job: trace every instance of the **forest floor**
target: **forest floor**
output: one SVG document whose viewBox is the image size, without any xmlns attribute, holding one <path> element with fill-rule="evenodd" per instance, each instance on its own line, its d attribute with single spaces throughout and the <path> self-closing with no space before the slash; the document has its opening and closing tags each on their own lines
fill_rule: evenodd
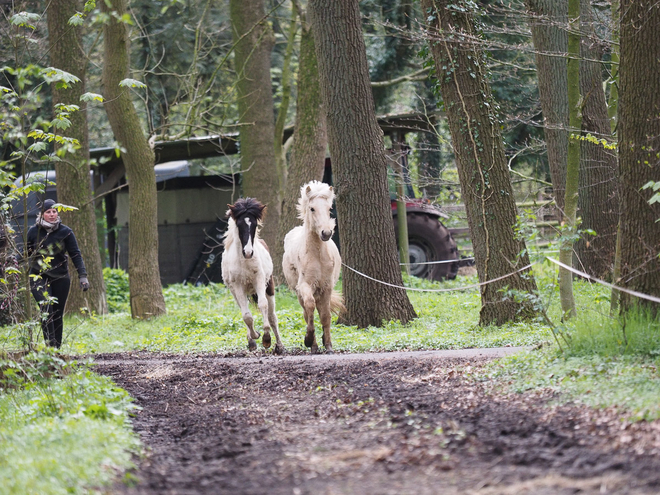
<svg viewBox="0 0 660 495">
<path fill-rule="evenodd" d="M 146 455 L 138 460 L 132 486 L 118 481 L 111 493 L 132 494 L 440 494 L 570 494 L 577 493 L 660 494 L 660 422 L 625 423 L 614 410 L 596 410 L 574 404 L 553 406 L 554 395 L 548 391 L 523 394 L 504 394 L 488 381 L 473 379 L 476 372 L 490 359 L 514 349 L 497 349 L 348 355 L 228 356 L 211 355 L 191 356 L 152 354 L 144 352 L 97 355 L 95 371 L 112 377 L 117 384 L 129 391 L 141 408 L 132 421 L 145 446 Z"/>
</svg>

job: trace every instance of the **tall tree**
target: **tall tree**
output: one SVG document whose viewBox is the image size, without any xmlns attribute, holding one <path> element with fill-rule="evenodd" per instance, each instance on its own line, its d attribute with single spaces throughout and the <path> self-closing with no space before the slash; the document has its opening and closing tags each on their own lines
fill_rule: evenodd
<svg viewBox="0 0 660 495">
<path fill-rule="evenodd" d="M 615 253 L 617 224 L 619 211 L 617 190 L 618 176 L 616 151 L 600 143 L 586 140 L 581 142 L 580 178 L 578 204 L 578 214 L 581 218 L 580 230 L 592 230 L 596 235 L 582 235 L 575 246 L 577 267 L 591 275 L 600 278 L 611 279 Z M 580 83 L 582 122 L 582 135 L 589 134 L 599 140 L 612 141 L 612 135 L 603 85 L 602 56 L 602 45 L 595 35 L 594 26 L 594 17 L 590 0 L 581 0 L 580 15 L 581 36 L 580 53 Z"/>
<path fill-rule="evenodd" d="M 567 0 L 526 0 L 530 21 L 530 25 L 535 52 L 540 100 L 543 114 L 545 138 L 554 199 L 559 211 L 563 213 L 566 179 L 566 164 L 568 149 L 568 125 L 569 121 L 567 87 L 567 75 L 565 55 L 568 47 L 567 18 Z"/>
<path fill-rule="evenodd" d="M 376 282 L 345 268 L 343 272 L 343 288 L 347 311 L 342 317 L 344 322 L 362 327 L 382 325 L 384 320 L 398 320 L 405 323 L 417 317 L 403 286 L 396 248 L 387 181 L 387 169 L 383 135 L 377 123 L 373 98 L 371 91 L 358 0 L 337 0 L 329 3 L 324 0 L 310 0 L 308 7 L 316 49 L 322 93 L 327 110 L 328 140 L 333 163 L 333 179 L 337 193 L 337 213 L 343 261 L 355 270 L 396 287 Z"/>
<path fill-rule="evenodd" d="M 270 57 L 274 40 L 274 36 L 267 20 L 264 0 L 230 0 L 230 14 L 235 45 L 235 53 L 234 62 L 237 79 L 236 86 L 240 128 L 239 134 L 242 176 L 242 191 L 244 196 L 256 198 L 269 207 L 261 236 L 271 248 L 276 243 L 279 222 L 280 208 L 278 193 L 280 189 L 280 178 L 277 173 L 274 144 L 275 132 L 274 106 L 270 73 Z"/>
<path fill-rule="evenodd" d="M 568 0 L 526 0 L 535 51 L 540 99 L 544 117 L 544 132 L 555 200 L 561 214 L 565 213 L 564 205 L 566 182 L 566 166 L 568 158 L 569 115 L 567 69 L 566 54 L 568 50 Z M 596 231 L 596 237 L 584 236 L 576 245 L 577 259 L 580 269 L 595 276 L 608 278 L 613 265 L 617 208 L 616 189 L 616 155 L 601 145 L 586 141 L 574 141 L 575 149 L 580 149 L 578 213 L 582 220 L 581 229 Z M 611 136 L 607 123 L 607 106 L 602 85 L 602 73 L 599 61 L 602 56 L 593 28 L 594 18 L 589 0 L 582 0 L 580 6 L 580 29 L 573 34 L 581 33 L 580 54 L 574 55 L 575 67 L 579 66 L 580 112 L 582 116 L 581 129 L 573 129 L 574 134 L 589 134 L 600 139 L 610 140 Z"/>
<path fill-rule="evenodd" d="M 428 21 L 428 41 L 435 64 L 439 88 L 442 95 L 451 134 L 476 262 L 480 282 L 487 282 L 514 273 L 506 278 L 481 286 L 481 300 L 480 325 L 499 324 L 533 315 L 534 311 L 527 302 L 518 303 L 505 295 L 503 289 L 507 288 L 531 293 L 536 291 L 536 284 L 529 270 L 517 271 L 530 264 L 524 240 L 516 236 L 514 229 L 517 212 L 504 151 L 504 145 L 485 70 L 482 50 L 478 44 L 479 37 L 474 24 L 473 2 L 461 0 L 422 0 L 422 6 Z"/>
<path fill-rule="evenodd" d="M 660 203 L 649 204 L 653 189 L 641 189 L 646 183 L 660 180 L 660 46 L 657 35 L 660 30 L 660 4 L 655 0 L 621 0 L 620 34 L 619 101 L 619 147 L 621 210 L 621 241 L 622 269 L 620 284 L 629 289 L 660 297 L 660 229 L 657 224 L 660 217 Z M 660 314 L 659 305 L 621 293 L 621 310 L 626 311 L 638 302 L 651 308 L 656 314 Z"/>
<path fill-rule="evenodd" d="M 54 0 L 50 5 L 47 12 L 47 18 L 49 37 L 49 50 L 51 65 L 76 76 L 80 79 L 80 83 L 53 86 L 52 106 L 76 104 L 80 106 L 80 110 L 71 112 L 68 117 L 71 124 L 64 132 L 66 136 L 77 139 L 81 147 L 73 153 L 65 156 L 64 161 L 56 163 L 58 202 L 80 208 L 73 213 L 63 212 L 62 217 L 65 223 L 74 229 L 92 286 L 86 294 L 82 292 L 77 283 L 72 284 L 72 288 L 67 304 L 67 311 L 74 310 L 85 307 L 97 314 L 107 314 L 107 305 L 101 257 L 98 243 L 96 219 L 90 181 L 89 147 L 86 103 L 79 100 L 85 92 L 87 58 L 83 50 L 82 35 L 81 28 L 69 24 L 69 19 L 77 13 L 83 11 L 83 2 L 79 0 Z M 75 268 L 71 266 L 73 280 L 77 280 Z"/>
<path fill-rule="evenodd" d="M 319 81 L 319 75 L 313 35 L 305 11 L 299 10 L 301 29 L 297 83 L 297 108 L 290 164 L 288 169 L 284 195 L 283 194 L 278 239 L 273 250 L 274 274 L 276 282 L 284 281 L 282 270 L 283 240 L 286 234 L 299 223 L 296 206 L 301 185 L 313 180 L 321 180 L 323 176 L 327 143 L 326 119 Z"/>
<path fill-rule="evenodd" d="M 580 0 L 568 0 L 568 15 L 569 25 L 567 71 L 567 86 L 569 117 L 569 129 L 574 135 L 569 139 L 566 170 L 566 186 L 562 222 L 564 229 L 560 247 L 559 259 L 564 265 L 571 266 L 573 253 L 574 237 L 577 227 L 576 219 L 577 215 L 580 161 L 580 142 L 578 138 L 582 123 L 580 84 L 580 22 L 579 18 L 580 10 Z M 559 267 L 559 286 L 561 307 L 564 317 L 574 317 L 576 313 L 572 282 L 573 275 L 567 268 Z"/>
<path fill-rule="evenodd" d="M 129 87 L 122 83 L 129 75 L 129 36 L 126 19 L 126 0 L 101 1 L 101 11 L 108 15 L 108 20 L 104 26 L 104 61 L 102 77 L 104 89 L 105 106 L 109 121 L 116 139 L 126 150 L 122 157 L 125 166 L 129 188 L 129 284 L 132 318 L 146 318 L 163 314 L 166 310 L 159 273 L 158 252 L 157 195 L 154 166 L 154 154 L 143 132 L 137 112 L 131 100 Z"/>
</svg>

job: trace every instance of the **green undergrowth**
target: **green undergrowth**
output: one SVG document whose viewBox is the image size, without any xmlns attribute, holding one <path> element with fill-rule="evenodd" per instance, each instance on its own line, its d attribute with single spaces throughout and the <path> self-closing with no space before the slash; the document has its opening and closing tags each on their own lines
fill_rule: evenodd
<svg viewBox="0 0 660 495">
<path fill-rule="evenodd" d="M 134 407 L 127 392 L 115 386 L 109 378 L 100 376 L 76 362 L 68 362 L 47 351 L 20 356 L 3 356 L 0 361 L 0 494 L 83 494 L 100 492 L 116 479 L 117 474 L 132 466 L 131 456 L 139 451 L 139 443 L 129 424 L 129 413 Z"/>
<path fill-rule="evenodd" d="M 83 354 L 143 350 L 173 353 L 200 353 L 207 352 L 234 353 L 247 349 L 246 328 L 239 310 L 227 288 L 220 283 L 197 287 L 177 284 L 163 289 L 168 311 L 166 315 L 146 321 L 133 320 L 127 310 L 89 318 L 69 318 L 65 324 L 66 335 L 64 348 L 68 353 Z M 434 349 L 454 349 L 472 347 L 523 346 L 533 345 L 553 338 L 548 328 L 539 322 L 516 323 L 503 326 L 482 328 L 478 326 L 480 298 L 477 288 L 450 292 L 424 292 L 410 291 L 409 296 L 420 318 L 404 326 L 398 322 L 388 322 L 382 328 L 370 327 L 365 329 L 337 324 L 335 317 L 332 329 L 333 349 L 338 352 L 365 352 Z M 278 287 L 276 295 L 277 313 L 280 331 L 285 348 L 290 352 L 307 352 L 303 345 L 305 326 L 301 308 L 294 294 L 285 287 Z M 435 282 L 413 278 L 406 278 L 406 285 L 417 289 L 438 290 L 456 289 L 476 283 L 476 277 L 462 277 L 453 281 Z M 256 324 L 260 326 L 261 318 L 256 307 L 252 306 Z M 317 338 L 320 343 L 321 332 L 317 314 Z"/>
<path fill-rule="evenodd" d="M 558 392 L 557 402 L 575 402 L 598 408 L 612 407 L 617 409 L 623 418 L 630 420 L 655 420 L 660 418 L 660 320 L 640 311 L 631 311 L 625 320 L 587 311 L 561 328 L 565 337 L 560 337 L 559 342 L 536 350 L 525 351 L 498 361 L 489 365 L 487 377 L 501 380 L 511 391 L 520 392 L 536 389 L 548 389 Z"/>
<path fill-rule="evenodd" d="M 221 284 L 202 286 L 176 284 L 163 289 L 168 313 L 160 317 L 142 321 L 132 319 L 129 312 L 127 276 L 123 271 L 106 269 L 105 274 L 111 313 L 85 318 L 73 316 L 66 319 L 63 351 L 76 354 L 86 354 L 142 350 L 177 353 L 199 353 L 208 352 L 231 353 L 246 350 L 246 329 L 239 310 L 227 288 Z M 452 349 L 472 347 L 529 346 L 554 339 L 548 327 L 542 320 L 508 324 L 500 327 L 479 327 L 480 295 L 476 285 L 477 277 L 459 277 L 454 281 L 437 282 L 411 277 L 404 278 L 407 287 L 431 292 L 411 290 L 408 295 L 419 317 L 407 325 L 389 321 L 382 327 L 359 328 L 340 325 L 333 321 L 332 336 L 334 350 L 340 352 L 366 352 L 429 349 Z M 305 325 L 300 306 L 294 294 L 285 287 L 278 287 L 276 295 L 277 313 L 281 336 L 286 349 L 292 352 L 306 352 L 303 343 Z M 546 305 L 551 319 L 558 320 L 560 312 L 554 269 L 548 262 L 534 266 L 542 303 Z M 608 294 L 603 288 L 579 281 L 575 283 L 576 303 L 604 310 L 608 303 Z M 8 327 L 0 330 L 0 349 L 20 348 L 21 334 L 20 329 Z M 256 324 L 260 326 L 261 316 L 253 305 Z"/>
</svg>

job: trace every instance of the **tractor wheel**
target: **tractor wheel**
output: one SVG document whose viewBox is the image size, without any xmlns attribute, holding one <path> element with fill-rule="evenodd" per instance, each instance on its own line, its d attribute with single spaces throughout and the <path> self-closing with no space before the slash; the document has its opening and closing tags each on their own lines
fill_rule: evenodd
<svg viewBox="0 0 660 495">
<path fill-rule="evenodd" d="M 410 273 L 415 276 L 434 280 L 455 279 L 458 272 L 459 264 L 458 260 L 459 256 L 456 243 L 449 231 L 437 217 L 420 213 L 411 213 L 407 214 L 409 245 Z M 424 264 L 435 261 L 447 261 L 456 259 L 454 263 Z M 398 225 L 395 217 L 394 222 L 396 234 L 398 240 Z"/>
</svg>

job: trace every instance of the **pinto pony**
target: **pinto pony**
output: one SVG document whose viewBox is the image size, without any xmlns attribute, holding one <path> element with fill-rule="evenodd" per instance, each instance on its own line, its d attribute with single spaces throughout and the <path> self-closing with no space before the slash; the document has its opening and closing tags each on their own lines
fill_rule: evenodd
<svg viewBox="0 0 660 495">
<path fill-rule="evenodd" d="M 303 220 L 303 225 L 295 228 L 288 232 L 284 240 L 283 271 L 289 287 L 296 292 L 304 313 L 307 329 L 304 341 L 306 346 L 311 348 L 311 353 L 318 353 L 318 348 L 315 335 L 314 310 L 317 309 L 323 330 L 323 344 L 328 354 L 333 352 L 330 332 L 331 312 L 338 313 L 345 309 L 341 294 L 333 289 L 340 276 L 341 259 L 337 246 L 331 238 L 335 227 L 335 220 L 331 218 L 330 212 L 335 195 L 332 187 L 322 182 L 312 181 L 301 187 L 301 195 L 297 206 L 299 218 Z"/>
<path fill-rule="evenodd" d="M 274 332 L 276 339 L 275 353 L 281 354 L 284 350 L 279 334 L 275 309 L 274 285 L 272 276 L 273 262 L 265 242 L 259 238 L 258 231 L 266 207 L 256 199 L 246 198 L 237 200 L 233 205 L 228 205 L 228 229 L 224 236 L 224 250 L 221 263 L 223 281 L 229 288 L 242 313 L 243 319 L 248 329 L 247 335 L 249 351 L 255 351 L 257 346 L 255 340 L 261 336 L 254 328 L 254 322 L 249 306 L 249 297 L 253 296 L 263 317 L 263 336 L 262 343 L 265 349 L 271 346 L 270 330 Z"/>
</svg>

